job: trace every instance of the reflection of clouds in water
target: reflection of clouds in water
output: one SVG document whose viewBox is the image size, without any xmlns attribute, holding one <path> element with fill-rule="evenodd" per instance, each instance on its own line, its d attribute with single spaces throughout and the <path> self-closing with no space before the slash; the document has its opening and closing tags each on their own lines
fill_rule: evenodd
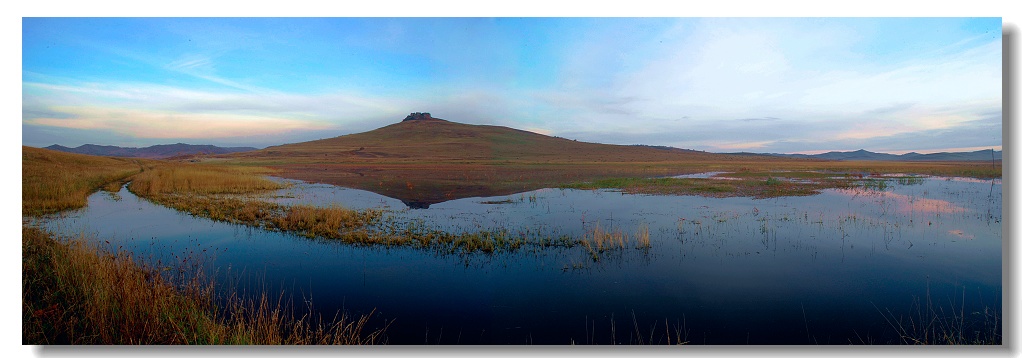
<svg viewBox="0 0 1022 358">
<path fill-rule="evenodd" d="M 949 177 L 945 180 L 952 181 L 974 183 L 990 184 L 991 183 L 999 185 L 1002 184 L 1001 178 L 990 179 L 986 179 L 963 177 Z"/>
<path fill-rule="evenodd" d="M 868 197 L 888 200 L 892 201 L 899 213 L 960 213 L 968 211 L 966 208 L 956 205 L 944 200 L 924 198 L 890 192 L 857 188 L 853 189 L 835 189 L 834 191 L 839 194 L 854 197 Z"/>
<path fill-rule="evenodd" d="M 966 240 L 971 240 L 975 239 L 975 235 L 970 234 L 966 233 L 962 230 L 958 229 L 960 230 L 950 230 L 949 229 L 948 234 L 959 237 Z"/>
</svg>

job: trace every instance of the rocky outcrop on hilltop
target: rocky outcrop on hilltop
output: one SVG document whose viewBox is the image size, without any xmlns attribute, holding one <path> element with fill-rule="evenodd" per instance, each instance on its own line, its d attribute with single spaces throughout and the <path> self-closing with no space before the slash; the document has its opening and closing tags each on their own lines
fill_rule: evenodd
<svg viewBox="0 0 1022 358">
<path fill-rule="evenodd" d="M 442 120 L 438 118 L 433 118 L 430 113 L 426 112 L 413 112 L 407 116 L 401 121 L 403 122 L 407 121 L 424 120 Z"/>
</svg>

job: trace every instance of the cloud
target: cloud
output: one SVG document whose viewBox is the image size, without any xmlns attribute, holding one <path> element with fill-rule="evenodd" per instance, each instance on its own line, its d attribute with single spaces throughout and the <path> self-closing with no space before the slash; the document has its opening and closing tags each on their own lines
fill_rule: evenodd
<svg viewBox="0 0 1022 358">
<path fill-rule="evenodd" d="M 321 130 L 331 127 L 324 124 L 291 119 L 230 114 L 187 113 L 135 110 L 116 108 L 78 107 L 57 107 L 57 111 L 70 114 L 69 118 L 40 117 L 27 120 L 29 124 L 76 129 L 100 129 L 141 138 L 184 138 L 209 139 L 227 137 L 262 135 L 298 130 Z"/>
</svg>

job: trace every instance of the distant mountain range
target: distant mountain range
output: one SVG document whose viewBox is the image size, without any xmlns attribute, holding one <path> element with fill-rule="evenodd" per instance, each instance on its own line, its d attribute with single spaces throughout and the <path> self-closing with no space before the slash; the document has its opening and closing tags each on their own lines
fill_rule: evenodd
<svg viewBox="0 0 1022 358">
<path fill-rule="evenodd" d="M 111 146 L 87 144 L 72 148 L 59 145 L 52 145 L 44 148 L 65 152 L 100 156 L 133 157 L 159 159 L 181 156 L 203 154 L 212 155 L 254 151 L 260 149 L 252 147 L 220 147 L 212 145 L 195 145 L 180 143 L 175 144 L 157 145 L 142 148 Z M 719 153 L 729 155 L 763 156 L 833 160 L 892 161 L 986 161 L 1002 159 L 1002 151 L 985 150 L 969 152 L 944 152 L 924 154 L 913 152 L 900 155 L 873 152 L 860 149 L 861 150 L 843 152 L 837 151 L 811 155 L 802 154 L 754 153 L 749 152 L 729 153 Z M 663 146 L 641 145 L 633 145 L 629 147 L 667 151 L 682 154 L 714 154 L 706 152 Z M 442 122 L 461 125 L 454 123 L 428 117 L 427 123 Z M 290 146 L 289 145 L 266 148 L 278 149 Z M 456 148 L 459 153 L 464 148 Z M 568 143 L 568 139 L 563 142 Z"/>
<path fill-rule="evenodd" d="M 856 151 L 841 152 L 835 151 L 813 155 L 799 154 L 775 154 L 771 153 L 766 155 L 794 158 L 808 158 L 832 160 L 852 160 L 875 161 L 981 161 L 1002 160 L 1002 151 L 981 150 L 970 152 L 945 152 L 922 154 L 914 152 L 898 155 L 872 152 L 860 149 Z M 752 153 L 735 153 L 738 154 L 754 154 Z"/>
<path fill-rule="evenodd" d="M 128 157 L 159 159 L 168 158 L 178 156 L 202 154 L 224 154 L 256 150 L 258 148 L 250 147 L 220 147 L 212 145 L 195 145 L 180 143 L 175 144 L 157 145 L 141 148 L 110 146 L 87 144 L 71 148 L 55 144 L 44 148 L 47 149 L 73 153 L 103 156 Z"/>
</svg>

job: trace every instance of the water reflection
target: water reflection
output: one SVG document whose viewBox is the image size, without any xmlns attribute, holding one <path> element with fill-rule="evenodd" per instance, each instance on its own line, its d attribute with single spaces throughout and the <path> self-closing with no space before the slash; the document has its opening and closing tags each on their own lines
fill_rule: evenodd
<svg viewBox="0 0 1022 358">
<path fill-rule="evenodd" d="M 965 213 L 968 209 L 954 204 L 946 200 L 934 199 L 919 197 L 914 195 L 900 194 L 894 192 L 860 188 L 853 188 L 851 189 L 833 189 L 835 193 L 852 197 L 867 197 L 875 199 L 879 205 L 889 205 L 894 207 L 898 212 L 903 214 L 920 213 L 927 213 L 931 214 L 940 213 Z"/>
</svg>

